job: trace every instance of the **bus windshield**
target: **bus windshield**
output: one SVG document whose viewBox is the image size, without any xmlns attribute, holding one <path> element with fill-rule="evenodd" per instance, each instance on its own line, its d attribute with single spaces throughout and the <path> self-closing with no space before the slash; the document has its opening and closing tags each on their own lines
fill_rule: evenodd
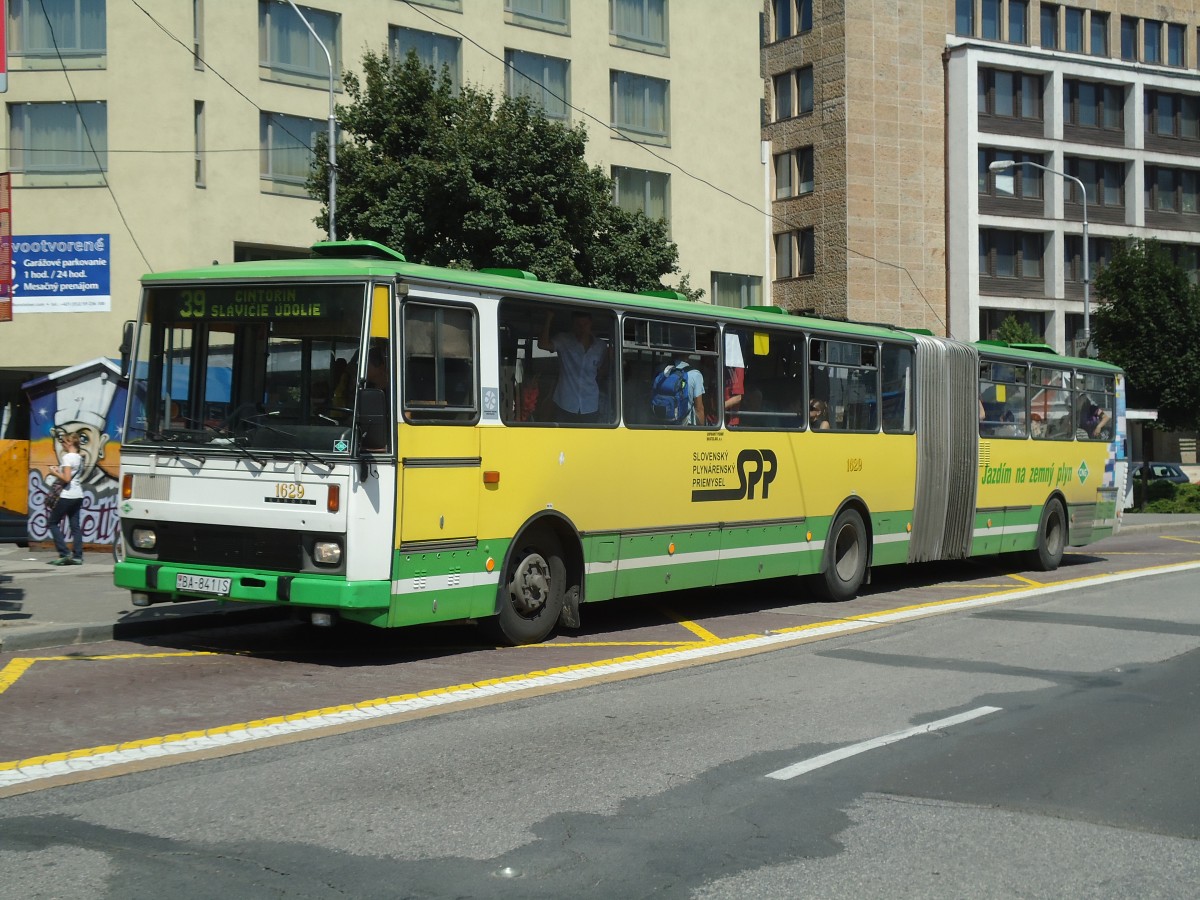
<svg viewBox="0 0 1200 900">
<path fill-rule="evenodd" d="M 346 455 L 351 452 L 355 398 L 360 379 L 367 290 L 366 284 L 275 283 L 268 285 L 191 285 L 148 288 L 133 371 L 132 404 L 125 441 L 129 444 L 186 444 L 222 448 Z"/>
</svg>

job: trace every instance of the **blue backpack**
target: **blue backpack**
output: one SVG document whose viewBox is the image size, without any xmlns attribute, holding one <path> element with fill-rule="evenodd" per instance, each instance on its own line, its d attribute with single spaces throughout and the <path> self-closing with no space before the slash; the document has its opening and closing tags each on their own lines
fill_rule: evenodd
<svg viewBox="0 0 1200 900">
<path fill-rule="evenodd" d="M 667 366 L 654 378 L 651 402 L 651 409 L 654 420 L 677 424 L 684 422 L 691 410 L 691 402 L 688 393 L 688 372 L 690 367 L 685 361 Z"/>
</svg>

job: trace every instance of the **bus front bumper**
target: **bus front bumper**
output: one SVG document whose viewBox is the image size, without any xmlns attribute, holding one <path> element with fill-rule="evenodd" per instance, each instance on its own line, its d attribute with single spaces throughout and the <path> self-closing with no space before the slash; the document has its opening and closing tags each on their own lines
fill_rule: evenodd
<svg viewBox="0 0 1200 900">
<path fill-rule="evenodd" d="M 344 576 L 252 571 L 240 569 L 196 566 L 128 559 L 114 566 L 114 584 L 135 593 L 144 593 L 158 601 L 214 600 L 346 610 L 388 609 L 391 601 L 391 584 L 387 580 L 348 583 Z"/>
</svg>

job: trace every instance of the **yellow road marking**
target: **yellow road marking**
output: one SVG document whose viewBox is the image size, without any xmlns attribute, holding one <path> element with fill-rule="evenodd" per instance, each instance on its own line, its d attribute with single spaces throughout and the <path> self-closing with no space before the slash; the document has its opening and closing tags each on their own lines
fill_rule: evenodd
<svg viewBox="0 0 1200 900">
<path fill-rule="evenodd" d="M 713 643 L 718 642 L 722 639 L 692 621 L 684 619 L 671 609 L 663 607 L 663 611 L 678 624 L 690 631 L 706 643 Z"/>
<path fill-rule="evenodd" d="M 1161 536 L 1163 540 L 1168 540 L 1175 541 L 1192 544 L 1200 544 L 1200 541 L 1170 536 Z"/>
<path fill-rule="evenodd" d="M 149 659 L 222 655 L 217 653 L 206 651 L 183 651 L 139 654 L 120 654 L 93 656 L 70 656 L 22 657 L 13 659 L 0 670 L 0 695 L 4 692 L 23 676 L 34 663 L 41 662 L 109 661 L 114 660 Z"/>
<path fill-rule="evenodd" d="M 1007 577 L 1031 586 L 1038 587 L 1046 586 L 1044 583 L 1033 580 L 1021 575 L 1013 574 L 1009 574 Z"/>
<path fill-rule="evenodd" d="M 637 654 L 564 666 L 388 697 L 216 727 L 52 754 L 0 763 L 0 772 L 90 757 L 102 754 L 171 744 L 186 740 L 312 719 L 353 710 L 367 710 L 420 698 L 443 697 L 488 686 L 514 683 L 534 678 L 598 668 L 623 663 L 650 660 L 665 656 L 683 647 L 734 645 L 761 635 L 750 634 L 698 643 L 668 645 Z M 1007 587 L 1002 590 L 911 605 L 773 630 L 772 634 L 799 634 L 824 628 L 834 624 L 858 622 L 870 627 L 878 617 L 905 612 L 929 611 L 933 615 L 939 608 L 1011 594 L 1017 598 L 1025 592 Z M 1039 585 L 1031 581 L 1028 588 L 1055 588 L 1072 584 L 1080 585 L 1112 577 L 1153 571 L 1164 574 L 1193 565 L 1187 564 L 1143 567 Z M 125 659 L 185 656 L 221 655 L 205 651 L 197 652 L 119 655 L 92 659 Z M 45 660 L 80 660 L 88 657 L 46 657 Z"/>
<path fill-rule="evenodd" d="M 685 648 L 699 646 L 705 642 L 685 641 L 623 641 L 601 642 L 575 641 L 566 641 L 562 642 L 546 642 L 539 644 L 500 648 L 506 650 L 539 649 L 560 649 L 578 647 L 637 647 L 641 646 L 650 647 Z"/>
</svg>

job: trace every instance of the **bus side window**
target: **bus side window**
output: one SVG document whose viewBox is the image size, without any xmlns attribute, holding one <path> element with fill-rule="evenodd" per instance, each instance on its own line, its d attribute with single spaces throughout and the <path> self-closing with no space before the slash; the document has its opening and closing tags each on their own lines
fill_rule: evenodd
<svg viewBox="0 0 1200 900">
<path fill-rule="evenodd" d="M 726 337 L 736 337 L 740 345 L 744 366 L 742 399 L 735 417 L 726 411 L 727 427 L 737 430 L 773 429 L 796 430 L 803 428 L 807 419 L 804 409 L 804 339 L 803 334 L 737 326 L 726 328 Z"/>
</svg>

